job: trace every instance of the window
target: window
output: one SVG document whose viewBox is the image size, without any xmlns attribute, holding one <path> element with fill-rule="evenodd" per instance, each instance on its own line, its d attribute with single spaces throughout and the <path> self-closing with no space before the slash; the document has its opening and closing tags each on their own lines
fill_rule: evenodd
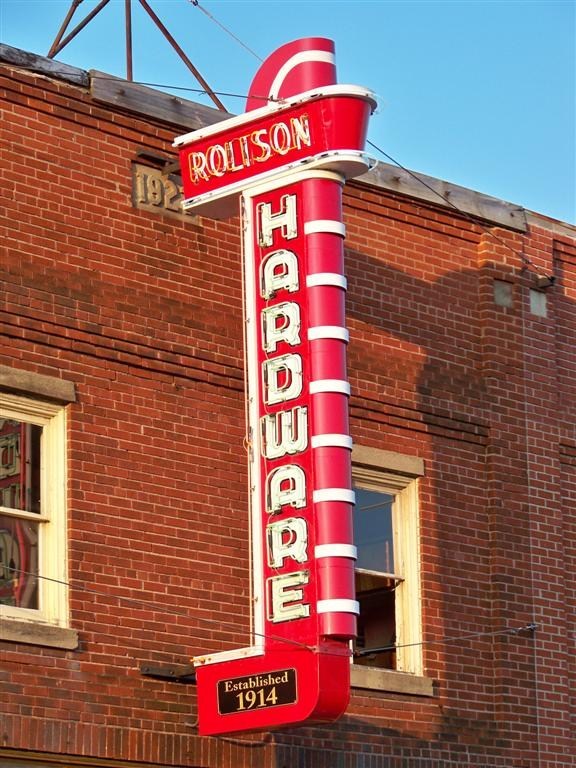
<svg viewBox="0 0 576 768">
<path fill-rule="evenodd" d="M 66 465 L 65 461 L 66 413 L 62 405 L 0 392 L 0 618 L 39 622 L 64 627 L 68 624 L 67 588 L 61 582 L 67 580 L 66 535 Z"/>
<path fill-rule="evenodd" d="M 358 549 L 358 559 L 356 565 L 356 593 L 360 605 L 359 628 L 354 664 L 360 666 L 422 675 L 420 586 L 417 478 L 423 474 L 423 463 L 420 459 L 378 450 L 355 447 L 353 454 L 353 481 L 356 498 L 354 517 L 355 542 Z"/>
</svg>

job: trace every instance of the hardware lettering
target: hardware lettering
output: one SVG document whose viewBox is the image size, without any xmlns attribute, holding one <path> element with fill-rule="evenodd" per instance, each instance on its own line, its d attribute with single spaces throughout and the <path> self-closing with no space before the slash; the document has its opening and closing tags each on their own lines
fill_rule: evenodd
<svg viewBox="0 0 576 768">
<path fill-rule="evenodd" d="M 309 582 L 309 572 L 305 570 L 282 573 L 287 564 L 295 562 L 304 565 L 309 561 L 308 522 L 304 517 L 281 518 L 287 509 L 298 510 L 309 504 L 306 473 L 297 462 L 297 457 L 308 449 L 308 409 L 301 405 L 266 415 L 261 418 L 262 454 L 265 459 L 277 459 L 288 455 L 295 458 L 293 462 L 271 468 L 265 479 L 265 513 L 274 518 L 266 526 L 267 563 L 278 572 L 267 579 L 268 620 L 277 624 L 310 616 L 310 605 L 305 598 L 305 589 Z M 264 256 L 260 268 L 260 290 L 262 298 L 269 302 L 278 299 L 277 303 L 267 304 L 261 311 L 261 349 L 268 356 L 262 364 L 262 400 L 265 407 L 294 402 L 303 392 L 303 358 L 299 351 L 301 344 L 301 311 L 297 301 L 285 301 L 286 294 L 297 293 L 300 285 L 298 256 L 294 251 L 280 248 Z M 298 236 L 296 194 L 282 196 L 280 210 L 273 212 L 271 203 L 260 203 L 257 207 L 258 241 L 261 247 L 273 246 L 275 232 L 284 240 L 290 240 Z M 277 124 L 269 135 L 279 152 L 288 146 L 289 136 Z M 242 698 L 243 707 L 256 705 Z M 294 350 L 286 353 L 286 347 Z"/>
</svg>

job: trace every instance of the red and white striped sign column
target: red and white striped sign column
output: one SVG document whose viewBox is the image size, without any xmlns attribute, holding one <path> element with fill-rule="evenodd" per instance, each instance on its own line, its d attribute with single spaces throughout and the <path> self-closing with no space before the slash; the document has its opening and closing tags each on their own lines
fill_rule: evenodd
<svg viewBox="0 0 576 768">
<path fill-rule="evenodd" d="M 346 375 L 346 364 L 345 289 L 341 200 L 343 177 L 332 171 L 302 169 L 288 172 L 281 181 L 246 192 L 243 206 L 247 301 L 249 410 L 253 438 L 252 495 L 256 606 L 268 606 L 261 625 L 269 639 L 266 648 L 276 645 L 270 638 L 283 636 L 316 648 L 321 640 L 345 642 L 355 637 L 358 608 L 354 593 L 354 569 L 356 550 L 353 545 L 351 471 L 351 441 L 348 424 L 349 386 Z"/>
<path fill-rule="evenodd" d="M 312 397 L 311 430 L 311 446 L 313 450 L 314 483 L 313 498 L 316 535 L 315 557 L 317 562 L 319 631 L 321 636 L 349 639 L 356 637 L 356 616 L 359 604 L 355 601 L 354 572 L 356 549 L 353 545 L 352 510 L 354 495 L 351 489 L 351 458 L 352 440 L 349 433 L 348 413 L 349 385 L 347 380 L 346 349 L 349 337 L 345 322 L 344 229 L 341 200 L 343 181 L 338 174 L 326 173 L 321 177 L 302 182 L 303 191 L 304 231 L 307 242 L 307 267 L 306 284 L 309 292 L 310 392 Z"/>
<path fill-rule="evenodd" d="M 352 441 L 349 433 L 348 414 L 349 385 L 347 380 L 346 351 L 348 332 L 345 326 L 345 302 L 346 280 L 344 274 L 342 203 L 341 198 L 344 178 L 333 172 L 318 172 L 316 178 L 303 178 L 300 184 L 307 258 L 306 286 L 308 290 L 311 417 L 311 439 L 314 487 L 312 496 L 314 508 L 317 580 L 319 635 L 346 640 L 356 637 L 356 618 L 359 604 L 355 601 L 354 568 L 356 550 L 353 544 L 352 509 L 355 498 L 351 488 L 351 457 Z M 254 78 L 247 103 L 248 110 L 261 106 L 264 93 L 272 100 L 287 98 L 297 93 L 334 84 L 337 80 L 333 42 L 324 38 L 308 38 L 282 46 L 265 63 Z"/>
</svg>

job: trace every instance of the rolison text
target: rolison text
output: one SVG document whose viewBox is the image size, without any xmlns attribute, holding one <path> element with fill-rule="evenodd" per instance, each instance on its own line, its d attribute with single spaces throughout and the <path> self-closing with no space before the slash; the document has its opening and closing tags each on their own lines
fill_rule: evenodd
<svg viewBox="0 0 576 768">
<path fill-rule="evenodd" d="M 274 123 L 268 128 L 261 129 L 232 138 L 226 142 L 213 144 L 203 151 L 194 151 L 187 157 L 191 183 L 196 184 L 200 181 L 207 181 L 212 177 L 221 177 L 254 165 L 264 163 L 275 155 L 286 156 L 292 151 L 312 144 L 308 114 L 302 115 Z"/>
</svg>

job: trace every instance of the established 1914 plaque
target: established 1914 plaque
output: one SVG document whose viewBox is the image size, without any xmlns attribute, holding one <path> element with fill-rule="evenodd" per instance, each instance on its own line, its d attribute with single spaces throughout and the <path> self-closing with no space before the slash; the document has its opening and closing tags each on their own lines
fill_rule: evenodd
<svg viewBox="0 0 576 768">
<path fill-rule="evenodd" d="M 266 708 L 296 703 L 296 669 L 286 669 L 278 670 L 263 674 L 251 675 L 222 680 L 218 682 L 218 707 L 220 714 L 231 714 L 246 710 Z"/>
</svg>

